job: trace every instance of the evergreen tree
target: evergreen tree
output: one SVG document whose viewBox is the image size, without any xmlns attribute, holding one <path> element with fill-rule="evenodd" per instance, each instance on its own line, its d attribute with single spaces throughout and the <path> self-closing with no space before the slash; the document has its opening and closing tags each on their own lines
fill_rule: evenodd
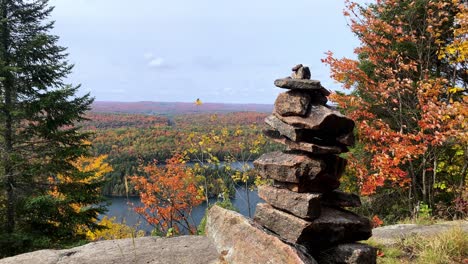
<svg viewBox="0 0 468 264">
<path fill-rule="evenodd" d="M 84 113 L 88 110 L 93 99 L 87 94 L 81 97 L 76 94 L 79 86 L 72 86 L 65 83 L 65 78 L 71 72 L 73 65 L 68 64 L 66 49 L 58 45 L 58 37 L 49 33 L 55 23 L 48 20 L 53 8 L 48 6 L 48 0 L 0 0 L 0 184 L 0 256 L 9 255 L 36 248 L 56 246 L 76 241 L 83 237 L 81 229 L 91 229 L 100 228 L 95 223 L 97 215 L 105 211 L 105 207 L 99 204 L 103 199 L 99 190 L 103 180 L 84 181 L 93 173 L 81 171 L 72 164 L 79 158 L 88 154 L 88 145 L 85 140 L 91 135 L 79 132 L 75 124 L 83 119 Z M 63 195 L 52 195 L 52 191 L 57 191 Z M 62 181 L 64 175 L 70 180 Z M 79 204 L 79 208 L 72 206 Z"/>
</svg>

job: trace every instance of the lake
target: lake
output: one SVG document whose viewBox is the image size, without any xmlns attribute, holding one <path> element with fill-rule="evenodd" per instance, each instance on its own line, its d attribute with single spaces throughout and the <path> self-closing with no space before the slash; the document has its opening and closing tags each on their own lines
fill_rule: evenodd
<svg viewBox="0 0 468 264">
<path fill-rule="evenodd" d="M 232 169 L 242 171 L 246 169 L 246 168 L 249 169 L 254 168 L 253 162 L 251 161 L 242 162 L 238 161 L 234 162 L 230 162 L 220 161 L 218 166 L 220 167 L 224 167 L 227 163 Z M 198 163 L 199 164 L 201 163 L 195 162 L 187 162 L 185 165 L 189 167 L 193 167 L 193 166 Z M 215 165 L 207 163 L 204 164 L 208 165 L 212 167 L 215 167 Z M 161 166 L 165 166 L 163 163 Z"/>
<path fill-rule="evenodd" d="M 125 222 L 128 226 L 136 227 L 149 233 L 153 228 L 147 224 L 143 217 L 133 211 L 133 210 L 129 203 L 133 203 L 137 205 L 141 204 L 138 197 L 128 197 L 128 201 L 126 197 L 108 197 L 111 204 L 108 208 L 109 210 L 105 215 L 109 217 L 116 217 L 116 222 L 121 223 Z M 249 217 L 249 207 L 247 201 L 247 191 L 242 187 L 237 187 L 235 197 L 231 199 L 232 203 L 239 211 L 243 215 Z M 206 202 L 205 202 L 193 209 L 192 216 L 197 227 L 204 215 L 207 207 Z M 257 191 L 248 191 L 249 195 L 251 215 L 253 217 L 257 203 L 262 201 L 258 196 Z M 210 199 L 210 204 L 213 204 L 218 200 L 215 198 Z"/>
</svg>

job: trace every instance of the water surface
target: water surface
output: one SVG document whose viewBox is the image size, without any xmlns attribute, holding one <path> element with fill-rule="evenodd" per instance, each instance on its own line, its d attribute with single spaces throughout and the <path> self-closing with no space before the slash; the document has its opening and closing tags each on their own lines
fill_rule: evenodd
<svg viewBox="0 0 468 264">
<path fill-rule="evenodd" d="M 128 199 L 125 197 L 110 197 L 109 200 L 112 204 L 108 207 L 109 211 L 105 215 L 109 217 L 116 217 L 116 222 L 121 223 L 125 223 L 130 226 L 149 232 L 153 229 L 144 219 L 142 216 L 134 212 L 130 203 L 134 204 L 137 206 L 141 205 L 140 201 L 138 197 L 129 197 Z M 247 201 L 247 193 L 249 194 L 250 204 L 250 212 L 252 217 L 254 215 L 256 204 L 262 201 L 258 196 L 257 191 L 246 191 L 246 189 L 242 187 L 237 187 L 235 197 L 231 199 L 232 203 L 239 211 L 243 215 L 249 217 L 249 207 Z M 202 204 L 193 209 L 191 217 L 197 226 L 198 226 L 205 213 L 207 206 L 205 201 Z M 215 198 L 210 199 L 210 204 L 213 204 L 218 200 Z"/>
</svg>

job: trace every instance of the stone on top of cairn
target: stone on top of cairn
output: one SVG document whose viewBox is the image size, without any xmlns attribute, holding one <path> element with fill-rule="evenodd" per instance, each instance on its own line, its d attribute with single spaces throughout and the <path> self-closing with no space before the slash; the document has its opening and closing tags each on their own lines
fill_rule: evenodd
<svg viewBox="0 0 468 264">
<path fill-rule="evenodd" d="M 301 65 L 303 64 L 299 64 L 295 66 L 292 69 L 293 72 L 291 77 L 294 79 L 310 79 L 311 77 L 311 73 L 309 67 L 305 66 Z"/>
</svg>

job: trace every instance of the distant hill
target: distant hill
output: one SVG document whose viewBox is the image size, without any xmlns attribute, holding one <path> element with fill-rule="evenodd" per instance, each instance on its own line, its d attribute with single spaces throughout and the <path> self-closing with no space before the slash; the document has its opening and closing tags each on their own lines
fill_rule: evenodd
<svg viewBox="0 0 468 264">
<path fill-rule="evenodd" d="M 133 102 L 122 102 L 100 101 L 95 101 L 92 106 L 92 112 L 117 113 L 134 113 L 147 114 L 170 115 L 196 113 L 223 113 L 247 111 L 252 112 L 263 112 L 268 113 L 273 110 L 273 105 L 267 104 L 235 104 L 213 103 L 204 103 L 198 106 L 194 103 L 174 102 L 153 102 L 149 101 Z"/>
</svg>

